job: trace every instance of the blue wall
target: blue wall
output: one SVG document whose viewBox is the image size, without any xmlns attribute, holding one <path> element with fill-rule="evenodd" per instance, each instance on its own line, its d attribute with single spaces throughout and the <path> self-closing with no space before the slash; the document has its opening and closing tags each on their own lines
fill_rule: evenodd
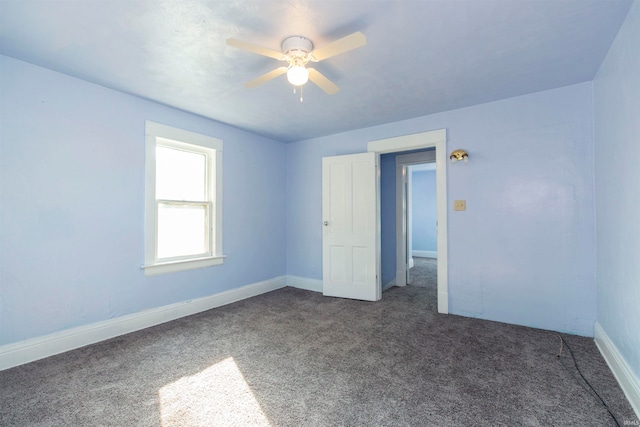
<svg viewBox="0 0 640 427">
<path fill-rule="evenodd" d="M 640 170 L 638 163 L 640 151 L 640 2 L 635 0 L 623 25 L 594 80 L 596 205 L 597 217 L 597 247 L 598 321 L 636 375 L 640 377 L 640 190 Z"/>
<path fill-rule="evenodd" d="M 276 277 L 285 274 L 285 145 L 208 120 L 6 57 L 0 56 L 0 184 L 0 345 L 18 341 L 198 297 Z M 145 278 L 140 267 L 143 263 L 144 217 L 144 173 L 145 119 L 224 139 L 223 222 L 224 253 L 229 256 L 221 266 Z"/>
<path fill-rule="evenodd" d="M 469 164 L 453 164 L 448 167 L 448 199 L 467 199 L 467 212 L 455 212 L 448 205 L 449 235 L 449 306 L 451 313 L 592 336 L 596 310 L 595 269 L 595 228 L 593 186 L 592 83 L 576 85 L 471 107 L 304 141 L 287 145 L 287 274 L 321 280 L 322 248 L 321 223 L 321 157 L 366 151 L 368 141 L 443 128 L 448 128 L 448 148 L 466 148 L 471 155 Z"/>
<path fill-rule="evenodd" d="M 412 250 L 423 251 L 437 251 L 437 232 L 436 224 L 437 220 L 436 189 L 436 174 L 435 170 L 427 171 L 412 171 L 412 185 L 411 189 L 412 193 Z"/>
</svg>

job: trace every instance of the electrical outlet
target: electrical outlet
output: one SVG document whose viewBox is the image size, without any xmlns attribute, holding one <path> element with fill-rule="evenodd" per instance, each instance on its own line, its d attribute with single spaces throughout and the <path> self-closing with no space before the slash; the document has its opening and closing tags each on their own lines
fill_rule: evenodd
<svg viewBox="0 0 640 427">
<path fill-rule="evenodd" d="M 457 211 L 465 211 L 466 209 L 466 200 L 454 200 L 454 210 Z"/>
</svg>

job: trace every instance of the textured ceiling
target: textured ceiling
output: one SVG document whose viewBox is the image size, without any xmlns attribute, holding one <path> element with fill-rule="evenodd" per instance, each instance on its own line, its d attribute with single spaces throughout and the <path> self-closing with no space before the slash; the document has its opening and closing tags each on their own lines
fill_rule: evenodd
<svg viewBox="0 0 640 427">
<path fill-rule="evenodd" d="M 142 1 L 66 1 L 0 0 L 0 53 L 109 87 L 168 105 L 285 142 L 296 141 L 404 119 L 592 80 L 631 4 L 632 0 L 500 0 L 412 1 L 402 0 L 334 1 L 330 0 Z M 298 34 L 311 39 L 317 48 L 356 31 L 365 33 L 368 45 L 326 60 L 314 66 L 342 89 L 336 95 L 327 95 L 311 83 L 304 86 L 304 102 L 300 102 L 283 76 L 251 90 L 242 84 L 282 64 L 275 60 L 226 46 L 225 39 L 234 37 L 277 50 L 285 37 Z"/>
</svg>

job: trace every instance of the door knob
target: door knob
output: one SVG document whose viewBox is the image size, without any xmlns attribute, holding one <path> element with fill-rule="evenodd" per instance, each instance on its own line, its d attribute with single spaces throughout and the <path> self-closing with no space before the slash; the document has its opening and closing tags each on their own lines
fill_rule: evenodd
<svg viewBox="0 0 640 427">
<path fill-rule="evenodd" d="M 324 226 L 328 226 L 329 224 L 329 222 L 328 221 L 324 221 L 323 224 Z"/>
</svg>

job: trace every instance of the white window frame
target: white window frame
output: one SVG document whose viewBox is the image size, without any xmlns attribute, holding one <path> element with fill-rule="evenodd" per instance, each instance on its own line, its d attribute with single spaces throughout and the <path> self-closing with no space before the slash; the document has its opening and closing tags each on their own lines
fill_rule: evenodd
<svg viewBox="0 0 640 427">
<path fill-rule="evenodd" d="M 145 262 L 142 267 L 146 276 L 188 270 L 222 264 L 224 257 L 222 250 L 222 163 L 223 141 L 219 139 L 146 120 L 145 125 Z M 157 215 L 159 203 L 172 203 L 174 201 L 156 200 L 156 149 L 158 145 L 203 154 L 207 157 L 207 182 L 208 202 L 179 202 L 183 204 L 196 204 L 206 206 L 208 211 L 208 234 L 206 238 L 208 249 L 206 253 L 188 256 L 158 259 L 157 254 Z"/>
</svg>

